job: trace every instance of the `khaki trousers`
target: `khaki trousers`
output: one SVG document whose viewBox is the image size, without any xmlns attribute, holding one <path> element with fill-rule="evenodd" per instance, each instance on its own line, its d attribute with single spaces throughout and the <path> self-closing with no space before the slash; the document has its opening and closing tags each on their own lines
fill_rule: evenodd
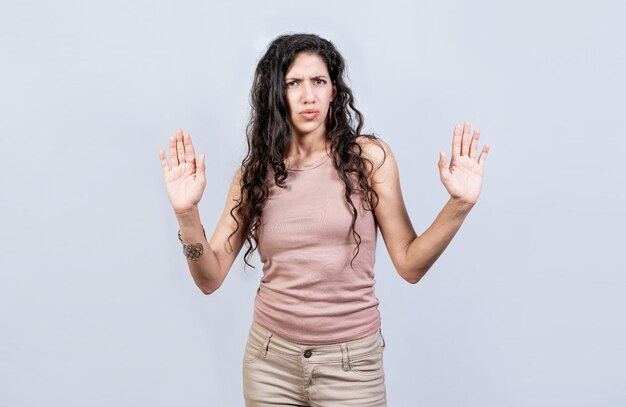
<svg viewBox="0 0 626 407">
<path fill-rule="evenodd" d="M 243 360 L 243 384 L 246 407 L 287 406 L 334 407 L 352 406 L 367 407 L 386 407 L 386 391 L 383 366 L 383 356 L 385 345 L 381 330 L 361 339 L 341 343 L 325 345 L 305 345 L 294 343 L 273 334 L 253 321 L 251 326 Z"/>
</svg>

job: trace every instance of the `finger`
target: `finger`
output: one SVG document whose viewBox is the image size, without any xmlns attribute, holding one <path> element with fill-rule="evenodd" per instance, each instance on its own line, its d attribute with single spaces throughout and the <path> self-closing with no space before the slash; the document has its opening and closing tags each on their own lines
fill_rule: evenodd
<svg viewBox="0 0 626 407">
<path fill-rule="evenodd" d="M 175 136 L 171 137 L 170 138 L 169 142 L 170 156 L 170 160 L 173 168 L 179 165 L 178 159 L 176 151 L 176 140 Z"/>
<path fill-rule="evenodd" d="M 465 122 L 463 129 L 461 148 L 461 149 L 460 155 L 465 155 L 466 157 L 469 153 L 470 137 L 470 132 L 471 126 L 469 122 Z"/>
<path fill-rule="evenodd" d="M 470 145 L 469 156 L 471 158 L 475 158 L 476 156 L 476 152 L 478 147 L 478 143 L 480 135 L 480 131 L 477 127 L 474 131 L 474 134 Z"/>
<path fill-rule="evenodd" d="M 460 124 L 456 124 L 454 130 L 453 134 L 452 153 L 452 157 L 454 157 L 460 155 L 461 151 L 461 140 L 462 132 L 461 134 L 462 129 Z"/>
<path fill-rule="evenodd" d="M 485 162 L 487 158 L 490 148 L 490 147 L 487 143 L 483 148 L 479 158 L 478 160 L 478 164 L 484 165 Z"/>
<path fill-rule="evenodd" d="M 159 153 L 160 161 L 164 174 L 166 174 L 169 172 L 170 168 L 169 166 L 166 158 L 165 153 L 163 150 L 159 150 Z"/>
<path fill-rule="evenodd" d="M 178 131 L 176 137 L 176 150 L 179 163 L 180 164 L 186 163 L 185 162 L 185 158 L 183 140 L 183 131 Z"/>
<path fill-rule="evenodd" d="M 194 165 L 196 164 L 195 153 L 195 151 L 189 134 L 184 133 L 183 137 L 184 137 L 183 141 L 185 150 L 186 161 L 191 164 Z"/>
</svg>

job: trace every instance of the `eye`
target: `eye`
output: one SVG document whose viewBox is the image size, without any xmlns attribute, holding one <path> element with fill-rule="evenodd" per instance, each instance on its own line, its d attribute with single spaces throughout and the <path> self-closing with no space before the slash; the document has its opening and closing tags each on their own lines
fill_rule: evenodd
<svg viewBox="0 0 626 407">
<path fill-rule="evenodd" d="M 295 85 L 296 83 L 297 85 L 297 81 L 288 81 L 286 84 L 287 87 L 291 87 Z"/>
<path fill-rule="evenodd" d="M 326 84 L 326 81 L 323 79 L 319 79 L 319 78 L 314 81 L 318 84 Z"/>
</svg>

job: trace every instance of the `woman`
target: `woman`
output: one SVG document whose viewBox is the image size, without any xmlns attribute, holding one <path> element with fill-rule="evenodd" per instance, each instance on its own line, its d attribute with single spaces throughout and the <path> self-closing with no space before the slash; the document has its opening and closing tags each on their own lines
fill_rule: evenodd
<svg viewBox="0 0 626 407">
<path fill-rule="evenodd" d="M 282 35 L 274 40 L 258 64 L 251 93 L 252 111 L 247 131 L 248 153 L 233 179 L 223 213 L 209 243 L 205 237 L 197 206 L 206 184 L 204 153 L 197 158 L 190 136 L 179 130 L 169 141 L 171 167 L 160 150 L 168 196 L 180 225 L 179 234 L 194 282 L 207 295 L 219 288 L 246 240 L 245 262 L 257 247 L 264 271 L 255 300 L 254 314 L 243 361 L 244 396 L 247 406 L 283 405 L 304 406 L 386 406 L 383 362 L 384 343 L 374 286 L 374 254 L 378 226 L 398 275 L 413 285 L 419 281 L 445 249 L 478 199 L 489 146 L 485 145 L 477 159 L 479 129 L 470 138 L 470 123 L 454 128 L 451 164 L 442 151 L 439 158 L 440 178 L 451 197 L 433 223 L 420 237 L 415 233 L 403 202 L 396 161 L 389 147 L 375 136 L 361 134 L 363 119 L 344 80 L 345 61 L 331 43 L 313 34 Z"/>
</svg>

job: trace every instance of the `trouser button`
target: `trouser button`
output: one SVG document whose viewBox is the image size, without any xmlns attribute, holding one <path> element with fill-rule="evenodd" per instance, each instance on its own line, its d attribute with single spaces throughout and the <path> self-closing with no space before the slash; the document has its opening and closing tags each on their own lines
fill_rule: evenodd
<svg viewBox="0 0 626 407">
<path fill-rule="evenodd" d="M 306 358 L 310 358 L 310 357 L 312 354 L 311 350 L 306 350 L 304 353 L 304 357 Z"/>
</svg>

